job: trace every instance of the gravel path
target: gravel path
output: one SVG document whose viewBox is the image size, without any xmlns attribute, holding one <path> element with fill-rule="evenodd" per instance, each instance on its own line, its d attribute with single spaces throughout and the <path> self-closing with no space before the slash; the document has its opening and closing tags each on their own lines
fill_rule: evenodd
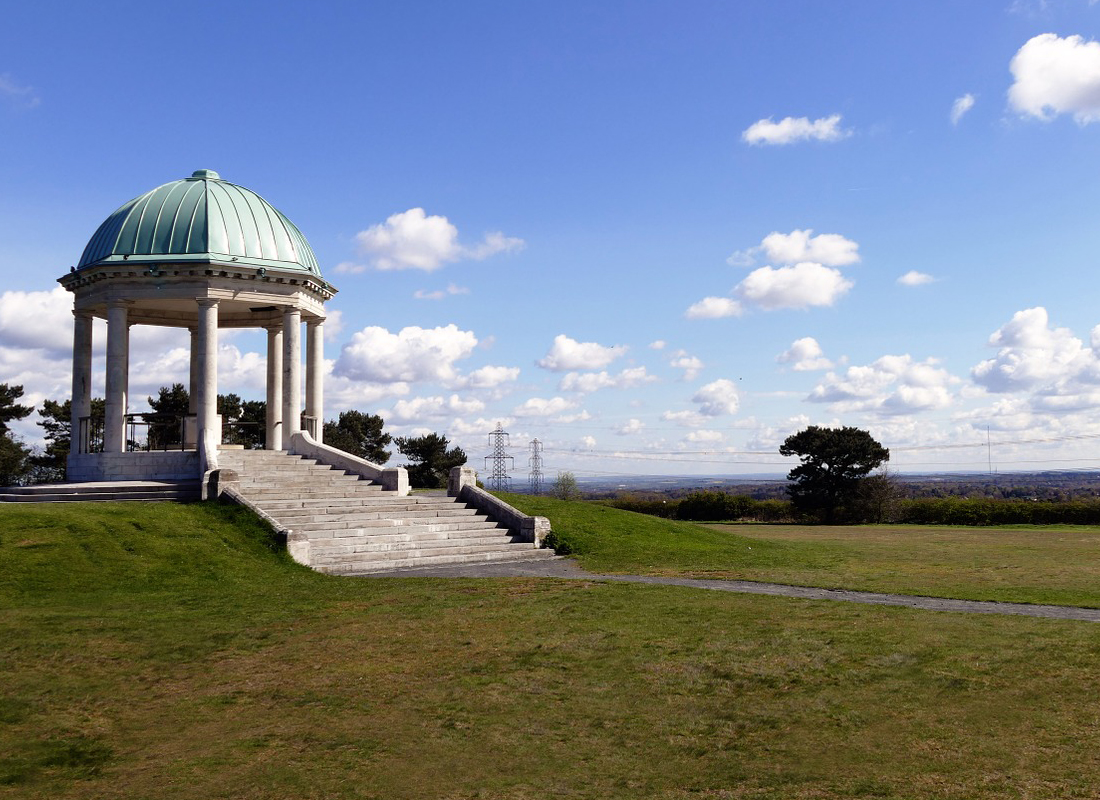
<svg viewBox="0 0 1100 800">
<path fill-rule="evenodd" d="M 1044 618 L 1100 622 L 1100 609 L 1065 606 L 962 600 L 881 593 L 813 588 L 749 581 L 595 574 L 583 570 L 573 561 L 564 557 L 549 560 L 508 562 L 493 564 L 451 566 L 410 569 L 364 575 L 369 578 L 418 577 L 480 578 L 493 577 L 545 577 L 683 586 L 710 590 L 881 605 L 898 606 L 921 609 L 970 613 L 1018 615 Z"/>
</svg>

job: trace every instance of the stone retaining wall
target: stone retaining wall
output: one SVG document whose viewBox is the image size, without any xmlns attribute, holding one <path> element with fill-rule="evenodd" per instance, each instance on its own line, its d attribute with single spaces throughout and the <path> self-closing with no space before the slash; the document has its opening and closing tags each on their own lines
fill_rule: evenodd
<svg viewBox="0 0 1100 800">
<path fill-rule="evenodd" d="M 199 475 L 198 454 L 194 451 L 151 451 L 147 452 L 90 453 L 70 454 L 67 466 L 67 480 L 74 482 L 150 480 L 195 480 Z"/>
<path fill-rule="evenodd" d="M 471 468 L 460 466 L 452 468 L 448 482 L 448 495 L 475 507 L 497 522 L 504 525 L 523 540 L 534 543 L 537 547 L 541 547 L 544 537 L 551 532 L 551 524 L 547 518 L 526 515 L 493 495 L 476 486 L 476 472 Z"/>
</svg>

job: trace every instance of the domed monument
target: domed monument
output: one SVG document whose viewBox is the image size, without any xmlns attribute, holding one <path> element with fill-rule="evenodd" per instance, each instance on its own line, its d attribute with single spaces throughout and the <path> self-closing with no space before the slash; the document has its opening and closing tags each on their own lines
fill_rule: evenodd
<svg viewBox="0 0 1100 800">
<path fill-rule="evenodd" d="M 553 558 L 553 551 L 537 549 L 550 527 L 546 518 L 529 517 L 477 487 L 474 471 L 462 465 L 451 470 L 447 496 L 410 496 L 408 469 L 378 465 L 323 443 L 323 305 L 337 291 L 323 279 L 307 239 L 287 217 L 253 191 L 224 180 L 210 170 L 198 170 L 188 178 L 164 184 L 122 205 L 98 227 L 78 263 L 58 281 L 74 295 L 74 324 L 71 445 L 66 489 L 49 489 L 71 499 L 123 486 L 122 492 L 139 488 L 128 482 L 185 484 L 184 495 L 223 499 L 251 508 L 284 538 L 293 559 L 332 574 L 359 574 L 426 565 Z M 218 335 L 221 328 L 267 329 L 266 432 L 263 450 L 223 444 L 222 421 L 218 414 Z M 187 328 L 191 334 L 188 415 L 128 414 L 129 331 L 132 324 Z M 101 417 L 92 416 L 93 319 L 107 321 L 105 411 Z M 301 326 L 306 325 L 305 412 L 302 407 Z"/>
<path fill-rule="evenodd" d="M 88 243 L 77 266 L 58 281 L 75 296 L 72 402 L 72 445 L 68 468 L 70 480 L 184 479 L 202 478 L 215 468 L 223 431 L 217 411 L 218 329 L 263 327 L 268 331 L 266 449 L 279 450 L 304 429 L 312 441 L 320 443 L 323 417 L 323 342 L 324 304 L 337 290 L 322 278 L 315 256 L 301 231 L 284 215 L 255 192 L 224 180 L 213 170 L 197 170 L 190 177 L 164 184 L 122 205 L 101 224 Z M 129 329 L 133 324 L 188 328 L 191 334 L 190 385 L 191 414 L 183 423 L 176 450 L 135 450 L 129 431 L 139 415 L 127 414 Z M 101 436 L 91 413 L 92 357 L 92 322 L 95 317 L 107 320 L 106 404 Z M 301 392 L 301 322 L 307 324 L 305 409 L 303 414 Z"/>
</svg>

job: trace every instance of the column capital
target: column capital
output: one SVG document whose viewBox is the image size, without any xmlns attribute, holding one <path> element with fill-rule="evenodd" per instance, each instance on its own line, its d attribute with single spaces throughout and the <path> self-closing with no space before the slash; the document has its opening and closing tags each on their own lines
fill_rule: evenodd
<svg viewBox="0 0 1100 800">
<path fill-rule="evenodd" d="M 206 308 L 216 307 L 219 302 L 217 299 L 207 298 L 197 298 L 196 301 L 199 307 Z"/>
<path fill-rule="evenodd" d="M 124 299 L 109 299 L 106 304 L 109 308 L 127 308 L 132 305 L 132 301 Z"/>
<path fill-rule="evenodd" d="M 72 311 L 73 316 L 78 319 L 90 319 L 94 316 L 91 310 L 85 309 L 78 309 L 74 308 Z"/>
</svg>

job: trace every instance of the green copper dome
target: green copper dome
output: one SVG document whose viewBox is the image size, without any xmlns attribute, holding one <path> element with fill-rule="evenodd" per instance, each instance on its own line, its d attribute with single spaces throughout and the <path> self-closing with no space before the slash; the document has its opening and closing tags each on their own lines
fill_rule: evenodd
<svg viewBox="0 0 1100 800">
<path fill-rule="evenodd" d="M 320 272 L 316 259 L 305 237 L 289 219 L 253 191 L 221 179 L 213 170 L 197 170 L 191 177 L 165 184 L 125 204 L 104 221 L 86 246 L 77 268 L 126 261 L 130 263 L 176 262 L 221 263 L 307 272 L 319 276 Z"/>
</svg>

